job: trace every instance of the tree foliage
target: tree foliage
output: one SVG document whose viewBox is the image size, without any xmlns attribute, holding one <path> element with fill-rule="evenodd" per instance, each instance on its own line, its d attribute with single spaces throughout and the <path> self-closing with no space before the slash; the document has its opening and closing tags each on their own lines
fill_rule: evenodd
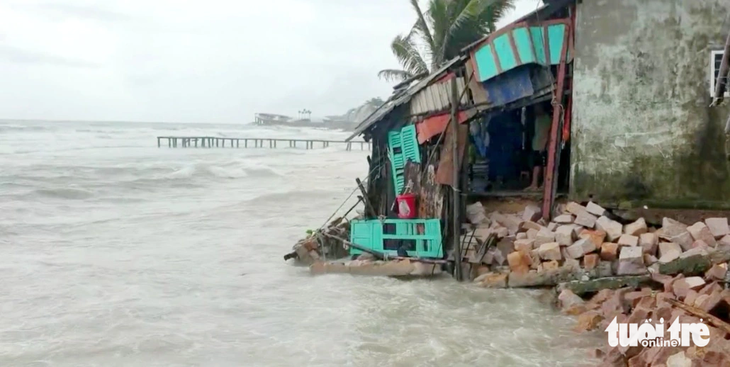
<svg viewBox="0 0 730 367">
<path fill-rule="evenodd" d="M 427 10 L 423 12 L 417 0 L 409 0 L 416 14 L 416 21 L 408 34 L 396 36 L 391 43 L 391 49 L 403 69 L 387 69 L 379 71 L 378 76 L 388 81 L 402 81 L 424 73 L 428 73 L 435 70 L 445 62 L 457 56 L 462 49 L 496 30 L 496 24 L 498 20 L 514 7 L 514 0 L 429 0 Z"/>
</svg>

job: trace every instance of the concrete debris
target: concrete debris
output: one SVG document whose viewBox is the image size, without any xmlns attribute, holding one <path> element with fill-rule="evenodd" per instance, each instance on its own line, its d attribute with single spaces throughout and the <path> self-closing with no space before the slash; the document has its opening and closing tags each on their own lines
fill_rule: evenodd
<svg viewBox="0 0 730 367">
<path fill-rule="evenodd" d="M 623 234 L 618 240 L 618 244 L 621 246 L 632 246 L 630 247 L 638 246 L 639 241 L 639 237 L 632 235 L 627 234 Z"/>
<path fill-rule="evenodd" d="M 644 261 L 642 248 L 637 246 L 635 247 L 622 247 L 620 254 L 617 275 L 638 275 L 646 273 L 647 271 Z"/>
<path fill-rule="evenodd" d="M 536 221 L 540 219 L 542 217 L 542 213 L 541 208 L 536 205 L 530 205 L 526 206 L 522 217 L 523 221 Z"/>
<path fill-rule="evenodd" d="M 644 253 L 652 255 L 656 254 L 658 243 L 658 236 L 654 233 L 644 233 L 639 236 L 639 244 L 643 249 Z"/>
<path fill-rule="evenodd" d="M 623 226 L 619 223 L 610 219 L 605 216 L 603 216 L 597 219 L 596 228 L 603 231 L 607 233 L 607 239 L 612 242 L 620 238 L 623 233 Z"/>
<path fill-rule="evenodd" d="M 537 234 L 535 238 L 535 246 L 538 247 L 544 244 L 549 243 L 555 242 L 556 238 L 556 234 L 546 228 L 542 228 Z"/>
<path fill-rule="evenodd" d="M 607 242 L 602 244 L 600 254 L 601 259 L 605 261 L 613 261 L 618 259 L 619 249 L 619 244 Z"/>
<path fill-rule="evenodd" d="M 577 216 L 578 215 L 582 213 L 586 213 L 588 212 L 586 208 L 586 207 L 574 202 L 571 202 L 567 204 L 566 209 L 567 212 Z"/>
<path fill-rule="evenodd" d="M 675 260 L 679 258 L 682 253 L 682 248 L 678 244 L 674 243 L 659 243 L 659 263 L 668 263 Z"/>
<path fill-rule="evenodd" d="M 714 236 L 707 225 L 702 222 L 698 222 L 688 227 L 687 230 L 695 241 L 702 240 L 707 244 L 714 247 L 716 245 L 716 241 Z"/>
<path fill-rule="evenodd" d="M 636 221 L 628 225 L 624 226 L 624 233 L 629 235 L 636 236 L 640 236 L 640 235 L 648 232 L 648 228 L 644 218 L 641 218 Z"/>
<path fill-rule="evenodd" d="M 558 261 L 562 260 L 562 256 L 559 243 L 555 242 L 546 243 L 539 246 L 538 252 L 541 259 L 546 260 L 554 260 Z"/>
<path fill-rule="evenodd" d="M 594 228 L 597 220 L 598 218 L 595 216 L 587 212 L 583 212 L 583 213 L 578 214 L 575 220 L 574 219 L 574 223 L 580 226 L 590 229 Z"/>
<path fill-rule="evenodd" d="M 598 205 L 591 201 L 587 204 L 586 208 L 587 212 L 594 215 L 598 217 L 605 215 L 606 211 L 604 208 Z"/>
<path fill-rule="evenodd" d="M 555 240 L 562 246 L 570 246 L 573 242 L 576 237 L 575 236 L 574 225 L 562 225 L 556 229 L 555 234 Z"/>
<path fill-rule="evenodd" d="M 489 226 L 489 221 L 485 213 L 484 207 L 480 201 L 475 203 L 467 206 L 466 209 L 466 216 L 470 223 L 477 225 L 485 223 Z"/>
<path fill-rule="evenodd" d="M 563 214 L 553 219 L 554 222 L 560 224 L 569 224 L 573 223 L 574 219 L 573 215 L 569 214 Z"/>
<path fill-rule="evenodd" d="M 714 237 L 716 239 L 720 239 L 730 234 L 730 227 L 728 224 L 728 220 L 727 216 L 722 218 L 709 218 L 705 220 L 705 223 Z"/>
</svg>

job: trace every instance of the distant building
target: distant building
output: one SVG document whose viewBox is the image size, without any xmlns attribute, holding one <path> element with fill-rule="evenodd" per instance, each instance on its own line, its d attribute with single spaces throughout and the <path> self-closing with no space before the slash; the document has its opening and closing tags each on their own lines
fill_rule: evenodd
<svg viewBox="0 0 730 367">
<path fill-rule="evenodd" d="M 264 113 L 256 113 L 254 123 L 258 125 L 263 125 L 280 124 L 290 122 L 293 118 L 285 115 L 272 114 Z"/>
</svg>

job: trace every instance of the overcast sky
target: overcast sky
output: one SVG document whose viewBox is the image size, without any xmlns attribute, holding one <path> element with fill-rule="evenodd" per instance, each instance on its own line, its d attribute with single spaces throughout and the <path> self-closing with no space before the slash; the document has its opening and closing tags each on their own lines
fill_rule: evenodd
<svg viewBox="0 0 730 367">
<path fill-rule="evenodd" d="M 46 0 L 0 0 L 0 119 L 32 119 L 205 122 L 251 122 L 256 111 L 295 115 L 300 108 L 308 108 L 316 116 L 340 114 L 372 97 L 387 98 L 392 84 L 377 79 L 379 69 L 399 67 L 389 50 L 389 43 L 396 34 L 407 32 L 415 19 L 408 0 Z M 501 23 L 507 23 L 536 8 L 537 0 L 518 0 L 517 10 Z"/>
</svg>

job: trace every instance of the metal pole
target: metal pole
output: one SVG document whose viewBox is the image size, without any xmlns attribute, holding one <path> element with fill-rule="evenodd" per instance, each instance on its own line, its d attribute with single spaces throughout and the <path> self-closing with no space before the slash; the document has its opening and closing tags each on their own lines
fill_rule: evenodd
<svg viewBox="0 0 730 367">
<path fill-rule="evenodd" d="M 547 221 L 551 220 L 554 201 L 556 195 L 557 183 L 556 175 L 558 175 L 560 150 L 561 146 L 561 127 L 560 125 L 563 108 L 564 91 L 566 76 L 567 62 L 568 44 L 572 36 L 572 25 L 566 28 L 560 62 L 558 69 L 557 82 L 553 104 L 553 111 L 548 148 L 547 166 L 544 173 L 544 185 L 542 209 L 543 218 Z"/>
<path fill-rule="evenodd" d="M 463 281 L 462 266 L 461 268 L 462 259 L 460 239 L 460 231 L 461 227 L 460 218 L 460 192 L 459 187 L 460 163 L 458 153 L 458 125 L 457 114 L 459 102 L 456 78 L 456 73 L 451 80 L 451 126 L 452 131 L 450 144 L 452 148 L 453 164 L 452 190 L 453 194 L 452 221 L 452 230 L 455 265 L 455 277 L 457 281 Z"/>
</svg>

